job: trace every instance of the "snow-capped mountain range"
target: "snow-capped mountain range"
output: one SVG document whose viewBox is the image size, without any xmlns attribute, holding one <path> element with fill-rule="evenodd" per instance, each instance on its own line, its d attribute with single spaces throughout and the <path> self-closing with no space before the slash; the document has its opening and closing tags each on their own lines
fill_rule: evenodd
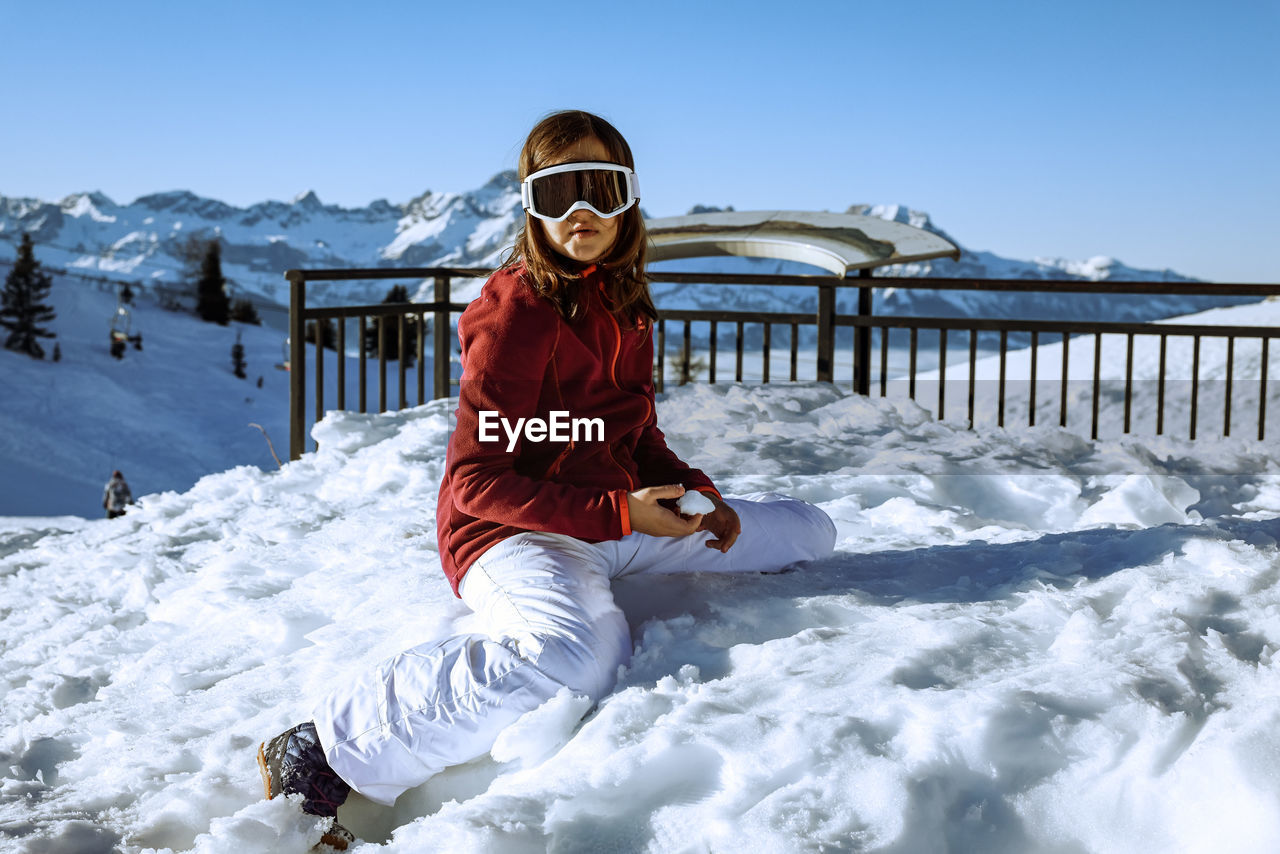
<svg viewBox="0 0 1280 854">
<path fill-rule="evenodd" d="M 498 265 L 523 221 L 515 173 L 505 170 L 474 191 L 458 193 L 427 192 L 400 205 L 380 199 L 358 209 L 323 204 L 313 191 L 301 194 L 290 202 L 266 201 L 242 209 L 183 190 L 150 194 L 122 206 L 98 191 L 72 195 L 58 202 L 0 196 L 0 261 L 11 257 L 23 231 L 31 233 L 43 265 L 149 285 L 179 285 L 184 279 L 183 248 L 192 236 L 222 239 L 224 271 L 237 295 L 281 304 L 288 300 L 283 272 L 290 268 L 462 266 L 487 268 Z M 1138 270 L 1111 258 L 1016 260 L 964 248 L 961 257 L 879 269 L 876 276 L 1176 281 L 1194 281 L 1171 270 Z M 1034 317 L 1099 316 L 1098 298 L 1086 295 L 1006 294 L 883 288 L 877 298 L 877 313 L 937 315 L 976 314 Z M 657 283 L 653 291 L 660 307 L 795 311 L 816 307 L 816 296 L 794 288 L 740 288 L 726 294 L 725 288 Z M 1149 319 L 1186 313 L 1237 300 L 1197 297 L 1107 299 L 1106 315 L 1118 319 Z M 654 270 L 792 272 L 813 271 L 791 262 L 721 258 L 665 262 Z M 315 289 L 308 298 L 313 304 L 380 302 L 389 284 L 371 280 Z M 853 205 L 848 212 L 904 222 L 943 235 L 960 247 L 964 244 L 934 225 L 927 214 L 899 205 Z M 479 281 L 459 285 L 454 298 L 466 301 L 478 290 Z M 848 308 L 854 296 L 850 290 L 841 306 Z"/>
<path fill-rule="evenodd" d="M 304 267 L 459 266 L 496 266 L 504 248 L 511 243 L 521 220 L 518 187 L 513 173 L 500 173 L 480 189 L 467 193 L 425 193 L 399 206 L 380 199 L 360 209 L 323 204 L 313 191 L 304 193 L 287 203 L 269 200 L 242 209 L 186 191 L 155 193 L 121 206 L 100 192 L 76 194 L 57 202 L 0 197 L 0 240 L 10 245 L 0 249 L 9 256 L 24 230 L 32 235 L 42 264 L 148 284 L 179 284 L 184 276 L 183 247 L 192 236 L 221 239 L 223 268 L 236 293 L 287 302 L 286 269 Z"/>
</svg>

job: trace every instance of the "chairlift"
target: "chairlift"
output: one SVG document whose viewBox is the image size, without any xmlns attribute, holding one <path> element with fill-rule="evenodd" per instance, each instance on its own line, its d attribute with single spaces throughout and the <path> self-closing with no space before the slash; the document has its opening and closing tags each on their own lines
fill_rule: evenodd
<svg viewBox="0 0 1280 854">
<path fill-rule="evenodd" d="M 276 364 L 275 367 L 280 370 L 287 371 L 291 371 L 290 356 L 290 337 L 285 337 L 282 347 L 282 362 Z"/>
<path fill-rule="evenodd" d="M 132 343 L 135 350 L 142 350 L 142 338 L 141 333 L 132 334 L 131 325 L 131 312 L 127 304 L 132 299 L 126 299 L 125 291 L 121 291 L 118 295 L 118 302 L 110 324 L 109 338 L 110 344 L 110 354 L 117 359 L 123 359 L 127 344 Z"/>
</svg>

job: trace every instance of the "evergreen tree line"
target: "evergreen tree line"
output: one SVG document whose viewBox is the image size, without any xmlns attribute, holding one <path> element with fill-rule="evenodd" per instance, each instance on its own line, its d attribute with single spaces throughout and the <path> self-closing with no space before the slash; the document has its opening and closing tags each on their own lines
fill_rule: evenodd
<svg viewBox="0 0 1280 854">
<path fill-rule="evenodd" d="M 33 242 L 29 234 L 24 234 L 14 266 L 6 277 L 0 308 L 0 326 L 7 332 L 3 347 L 43 359 L 45 354 L 39 340 L 57 338 L 48 326 L 56 317 L 56 312 L 47 302 L 52 286 L 52 277 L 40 269 L 40 262 L 35 259 Z M 195 276 L 196 313 L 203 321 L 226 325 L 233 321 L 261 325 L 261 320 L 253 304 L 248 299 L 231 300 L 221 266 L 221 244 L 219 239 L 205 240 L 194 237 L 184 245 L 184 255 Z M 403 335 L 399 334 L 399 324 L 393 315 L 382 320 L 386 327 L 384 335 L 379 337 L 377 318 L 366 330 L 363 346 L 365 354 L 378 355 L 380 344 L 387 359 L 412 361 L 417 350 L 420 331 L 417 317 L 406 317 Z M 238 334 L 232 348 L 233 373 L 240 378 L 247 377 L 244 347 Z M 395 285 L 387 293 L 383 304 L 408 304 L 410 300 L 406 285 Z M 335 321 L 327 320 L 322 331 L 324 347 L 336 349 L 337 331 Z M 315 341 L 315 322 L 311 322 L 306 331 L 308 341 Z M 131 303 L 132 292 L 126 285 L 120 298 Z M 60 359 L 60 348 L 55 344 L 54 361 Z"/>
</svg>

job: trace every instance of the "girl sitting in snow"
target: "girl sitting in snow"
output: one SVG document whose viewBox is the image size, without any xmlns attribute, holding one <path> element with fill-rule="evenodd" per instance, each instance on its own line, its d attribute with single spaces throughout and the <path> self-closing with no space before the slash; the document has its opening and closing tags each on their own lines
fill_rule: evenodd
<svg viewBox="0 0 1280 854">
<path fill-rule="evenodd" d="M 308 720 L 263 744 L 258 757 L 268 795 L 300 792 L 306 812 L 328 817 L 330 843 L 351 838 L 332 818 L 351 788 L 385 805 L 440 771 L 488 753 L 502 729 L 566 688 L 597 701 L 608 693 L 633 651 L 629 628 L 611 593 L 612 579 L 641 573 L 769 571 L 832 552 L 835 526 L 821 509 L 775 494 L 723 500 L 707 475 L 686 465 L 668 448 L 654 416 L 652 323 L 657 317 L 644 275 L 646 239 L 631 149 L 612 124 L 587 112 L 569 111 L 547 116 L 528 136 L 520 156 L 519 171 L 526 221 L 511 255 L 459 319 L 463 377 L 437 510 L 438 542 L 443 569 L 458 596 L 483 619 L 488 631 L 416 646 L 332 691 Z"/>
</svg>

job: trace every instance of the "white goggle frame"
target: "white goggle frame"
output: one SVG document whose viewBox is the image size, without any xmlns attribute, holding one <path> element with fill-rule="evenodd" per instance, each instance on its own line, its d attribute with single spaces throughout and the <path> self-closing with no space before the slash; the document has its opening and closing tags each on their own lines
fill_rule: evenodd
<svg viewBox="0 0 1280 854">
<path fill-rule="evenodd" d="M 640 198 L 637 178 L 633 170 L 623 165 L 604 162 L 580 162 L 561 164 L 543 169 L 529 175 L 521 184 L 521 197 L 523 209 L 532 216 L 550 222 L 562 222 L 577 210 L 588 210 L 602 218 L 612 218 L 624 212 L 634 205 Z M 559 173 L 586 170 L 604 170 L 622 172 L 626 180 L 627 200 L 621 207 L 611 212 L 602 212 L 585 200 L 579 200 L 572 204 L 559 218 L 535 211 L 533 204 L 532 182 L 541 177 Z"/>
</svg>

